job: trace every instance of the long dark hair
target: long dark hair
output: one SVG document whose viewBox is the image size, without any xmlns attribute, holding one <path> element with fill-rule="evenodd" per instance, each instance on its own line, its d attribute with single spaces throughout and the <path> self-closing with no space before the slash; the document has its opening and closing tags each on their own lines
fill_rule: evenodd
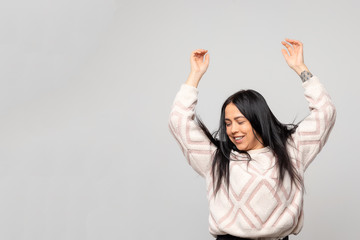
<svg viewBox="0 0 360 240">
<path fill-rule="evenodd" d="M 282 185 L 286 170 L 288 173 L 292 183 L 294 182 L 299 189 L 304 187 L 302 179 L 295 167 L 292 163 L 289 156 L 286 145 L 288 140 L 291 139 L 291 134 L 295 132 L 299 124 L 283 124 L 279 122 L 270 109 L 266 101 L 262 95 L 256 91 L 251 90 L 241 90 L 228 97 L 222 106 L 219 128 L 212 135 L 200 118 L 196 114 L 196 119 L 200 127 L 212 143 L 217 147 L 212 164 L 212 168 L 213 190 L 216 182 L 215 196 L 221 186 L 222 178 L 225 177 L 228 192 L 229 194 L 229 167 L 231 150 L 243 153 L 247 156 L 250 162 L 251 156 L 245 151 L 238 149 L 229 138 L 226 132 L 225 117 L 225 109 L 228 104 L 233 103 L 246 118 L 250 123 L 253 129 L 263 139 L 262 143 L 264 147 L 270 147 L 276 158 L 279 171 L 278 177 L 279 183 L 278 187 Z"/>
</svg>

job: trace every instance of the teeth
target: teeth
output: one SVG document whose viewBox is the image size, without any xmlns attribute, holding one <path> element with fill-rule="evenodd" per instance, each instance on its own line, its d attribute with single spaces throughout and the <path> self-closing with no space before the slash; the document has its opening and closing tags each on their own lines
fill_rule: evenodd
<svg viewBox="0 0 360 240">
<path fill-rule="evenodd" d="M 243 138 L 244 137 L 237 137 L 234 139 L 239 140 Z"/>
</svg>

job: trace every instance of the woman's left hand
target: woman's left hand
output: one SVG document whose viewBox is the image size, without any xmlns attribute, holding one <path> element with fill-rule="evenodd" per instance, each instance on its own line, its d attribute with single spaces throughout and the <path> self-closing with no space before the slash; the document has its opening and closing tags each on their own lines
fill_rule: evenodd
<svg viewBox="0 0 360 240">
<path fill-rule="evenodd" d="M 307 70 L 308 72 L 308 70 L 304 63 L 303 52 L 303 44 L 299 41 L 291 39 L 285 38 L 287 42 L 283 41 L 281 42 L 288 50 L 290 54 L 290 56 L 285 49 L 281 49 L 281 51 L 289 67 L 295 71 L 300 75 L 302 71 Z M 292 46 L 287 43 L 288 41 Z"/>
</svg>

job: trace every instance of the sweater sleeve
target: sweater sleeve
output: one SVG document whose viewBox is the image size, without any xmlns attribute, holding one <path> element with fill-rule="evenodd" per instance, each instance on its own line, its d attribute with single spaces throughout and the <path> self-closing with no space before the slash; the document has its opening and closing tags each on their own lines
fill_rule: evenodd
<svg viewBox="0 0 360 240">
<path fill-rule="evenodd" d="M 299 125 L 293 135 L 294 142 L 299 154 L 299 158 L 303 165 L 305 171 L 309 165 L 320 151 L 326 142 L 335 123 L 336 115 L 336 110 L 329 95 L 317 76 L 314 75 L 308 80 L 302 83 L 305 97 L 309 104 L 310 113 Z"/>
<path fill-rule="evenodd" d="M 168 124 L 170 131 L 177 141 L 183 153 L 189 164 L 197 173 L 203 177 L 205 177 L 206 172 L 210 169 L 212 156 L 216 148 L 202 131 L 195 120 L 195 109 L 198 98 L 198 89 L 186 84 L 182 84 L 180 89 L 176 95 L 170 113 Z"/>
</svg>

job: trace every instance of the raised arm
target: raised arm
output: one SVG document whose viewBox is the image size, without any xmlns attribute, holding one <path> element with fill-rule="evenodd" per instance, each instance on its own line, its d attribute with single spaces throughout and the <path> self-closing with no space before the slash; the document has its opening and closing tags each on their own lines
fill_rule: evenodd
<svg viewBox="0 0 360 240">
<path fill-rule="evenodd" d="M 169 117 L 169 129 L 179 144 L 183 153 L 191 167 L 199 174 L 204 177 L 206 173 L 211 167 L 211 161 L 213 152 L 216 150 L 214 146 L 200 128 L 195 120 L 195 109 L 198 99 L 198 91 L 197 87 L 201 78 L 207 69 L 209 61 L 209 55 L 206 55 L 204 63 L 203 61 L 203 57 L 207 50 L 199 49 L 192 52 L 190 60 L 191 64 L 191 71 L 187 80 L 184 84 L 182 84 L 174 100 Z"/>
<path fill-rule="evenodd" d="M 287 43 L 283 41 L 283 45 L 287 47 L 290 54 L 289 56 L 283 48 L 282 52 L 288 65 L 302 78 L 305 98 L 308 101 L 310 113 L 299 125 L 292 137 L 295 143 L 295 146 L 299 154 L 299 159 L 302 163 L 305 170 L 321 150 L 326 142 L 335 123 L 336 117 L 336 110 L 331 98 L 322 83 L 320 82 L 318 77 L 313 75 L 305 65 L 303 57 L 303 44 L 297 40 L 285 39 L 293 45 L 293 48 Z"/>
<path fill-rule="evenodd" d="M 309 104 L 310 114 L 301 122 L 293 135 L 296 147 L 300 153 L 299 157 L 303 164 L 305 170 L 321 150 L 326 142 L 335 123 L 336 117 L 336 110 L 331 98 L 322 83 L 320 82 L 318 77 L 314 75 L 308 80 L 303 83 L 305 97 Z"/>
</svg>

